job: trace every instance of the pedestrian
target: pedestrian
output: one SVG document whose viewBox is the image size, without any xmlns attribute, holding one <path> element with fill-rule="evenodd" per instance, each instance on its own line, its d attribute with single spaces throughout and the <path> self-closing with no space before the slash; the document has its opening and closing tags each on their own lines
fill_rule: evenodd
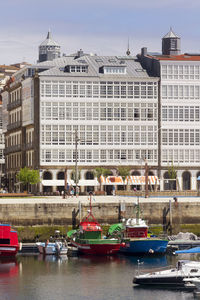
<svg viewBox="0 0 200 300">
<path fill-rule="evenodd" d="M 72 185 L 70 192 L 71 197 L 73 198 L 74 194 L 74 189 Z"/>
<path fill-rule="evenodd" d="M 76 199 L 79 195 L 79 188 L 80 187 L 76 186 Z"/>
<path fill-rule="evenodd" d="M 114 197 L 115 195 L 115 185 L 113 185 L 113 188 L 112 193 Z"/>
<path fill-rule="evenodd" d="M 69 189 L 70 191 L 70 187 L 68 183 L 67 182 L 66 191 L 66 195 L 69 196 L 70 194 Z"/>
</svg>

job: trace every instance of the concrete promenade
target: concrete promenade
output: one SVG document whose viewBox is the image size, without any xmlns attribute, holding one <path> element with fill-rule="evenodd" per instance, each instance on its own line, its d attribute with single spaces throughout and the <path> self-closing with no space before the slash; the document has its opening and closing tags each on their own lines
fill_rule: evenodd
<svg viewBox="0 0 200 300">
<path fill-rule="evenodd" d="M 62 196 L 44 196 L 42 197 L 24 197 L 22 198 L 18 197 L 0 198 L 0 204 L 38 204 L 42 203 L 51 204 L 68 204 L 66 203 L 74 204 L 78 203 L 80 201 L 84 204 L 88 204 L 89 202 L 89 196 L 80 196 L 76 198 L 77 197 L 68 197 L 64 199 L 63 198 Z M 127 203 L 136 203 L 138 198 L 137 196 L 121 196 L 117 195 L 115 196 L 93 196 L 93 200 L 92 202 L 93 204 L 102 203 L 113 203 L 117 204 L 120 202 L 124 201 Z M 139 197 L 139 202 L 142 203 L 168 203 L 171 199 L 173 203 L 174 202 L 173 197 L 169 196 L 160 196 L 156 197 L 148 197 L 150 198 Z M 179 203 L 193 202 L 200 203 L 200 197 L 196 197 L 188 196 L 186 197 L 182 196 L 178 196 L 177 198 Z"/>
</svg>

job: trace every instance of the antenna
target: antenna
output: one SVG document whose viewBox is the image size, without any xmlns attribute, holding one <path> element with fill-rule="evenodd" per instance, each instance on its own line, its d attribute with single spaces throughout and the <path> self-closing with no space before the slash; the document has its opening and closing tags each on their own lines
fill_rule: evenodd
<svg viewBox="0 0 200 300">
<path fill-rule="evenodd" d="M 129 56 L 131 52 L 130 53 L 129 44 L 129 36 L 128 39 L 128 45 L 126 53 L 128 57 Z"/>
</svg>

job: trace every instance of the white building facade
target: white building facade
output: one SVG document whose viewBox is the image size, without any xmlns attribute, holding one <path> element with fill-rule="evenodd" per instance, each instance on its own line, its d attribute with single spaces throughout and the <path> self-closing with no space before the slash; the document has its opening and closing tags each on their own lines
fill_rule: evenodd
<svg viewBox="0 0 200 300">
<path fill-rule="evenodd" d="M 200 168 L 200 54 L 180 54 L 180 39 L 170 28 L 170 32 L 163 38 L 163 51 L 162 55 L 152 55 L 147 53 L 147 49 L 143 48 L 139 56 L 142 66 L 153 76 L 159 76 L 160 80 L 159 85 L 159 106 L 158 123 L 160 139 L 159 145 L 160 159 L 160 170 L 161 186 L 161 190 L 173 189 L 180 190 L 190 190 L 195 191 L 199 190 Z M 170 166 L 174 167 L 177 173 L 176 181 L 170 189 L 169 182 L 169 177 L 168 170 Z"/>
<path fill-rule="evenodd" d="M 88 171 L 92 171 L 98 166 L 102 166 L 111 170 L 116 176 L 118 166 L 130 166 L 132 172 L 138 172 L 138 176 L 144 174 L 144 160 L 147 159 L 150 166 L 155 169 L 153 174 L 157 175 L 158 154 L 157 135 L 158 130 L 157 123 L 158 99 L 158 78 L 150 78 L 134 57 L 108 57 L 86 56 L 78 59 L 63 57 L 61 65 L 39 74 L 40 84 L 40 169 L 47 169 L 51 174 L 48 182 L 44 179 L 43 183 L 48 185 L 52 182 L 53 189 L 58 188 L 54 185 L 64 184 L 64 180 L 58 181 L 58 173 L 64 172 L 67 167 L 67 178 L 70 179 L 75 163 L 76 154 L 75 149 L 75 131 L 78 135 L 78 165 L 80 170 L 80 182 L 87 187 L 89 178 L 90 185 L 96 186 L 97 182 Z"/>
</svg>

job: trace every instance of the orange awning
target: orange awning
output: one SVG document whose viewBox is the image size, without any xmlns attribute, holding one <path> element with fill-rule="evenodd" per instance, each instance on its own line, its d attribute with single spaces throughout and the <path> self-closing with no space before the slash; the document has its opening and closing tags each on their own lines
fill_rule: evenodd
<svg viewBox="0 0 200 300">
<path fill-rule="evenodd" d="M 131 185 L 145 185 L 145 176 L 128 176 L 128 184 Z M 148 176 L 148 184 L 151 185 L 159 184 L 159 180 L 157 176 Z"/>
</svg>

